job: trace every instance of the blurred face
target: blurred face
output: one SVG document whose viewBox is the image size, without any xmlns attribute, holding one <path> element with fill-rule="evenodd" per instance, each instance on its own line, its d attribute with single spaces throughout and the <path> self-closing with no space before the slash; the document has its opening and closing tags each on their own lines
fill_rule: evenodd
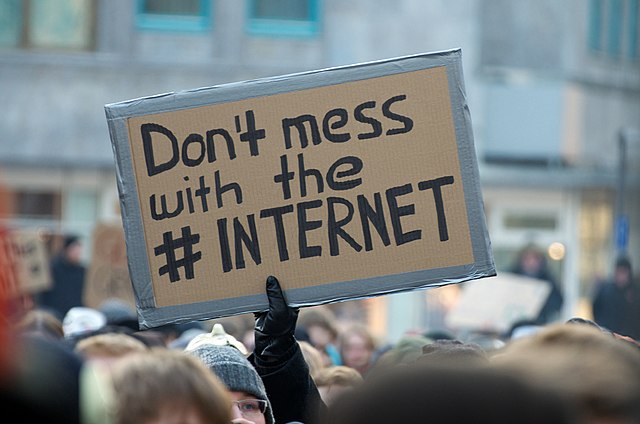
<svg viewBox="0 0 640 424">
<path fill-rule="evenodd" d="M 312 344 L 319 349 L 323 349 L 329 344 L 333 342 L 333 338 L 331 332 L 323 327 L 316 325 L 312 325 L 307 328 L 307 331 Z"/>
<path fill-rule="evenodd" d="M 66 254 L 67 260 L 72 263 L 78 263 L 81 261 L 82 253 L 82 244 L 78 242 L 75 242 L 70 245 L 67 249 Z"/>
<path fill-rule="evenodd" d="M 366 339 L 362 336 L 358 334 L 352 334 L 345 339 L 342 348 L 342 358 L 344 365 L 354 368 L 362 373 L 368 367 L 373 353 Z"/>
<path fill-rule="evenodd" d="M 614 278 L 615 283 L 618 287 L 622 288 L 626 287 L 631 281 L 631 275 L 629 269 L 625 267 L 618 267 L 615 269 Z"/>
<path fill-rule="evenodd" d="M 258 399 L 254 396 L 245 392 L 230 391 L 232 403 L 232 408 L 231 412 L 232 418 L 232 423 L 241 424 L 266 424 L 266 420 L 264 415 L 257 406 L 257 403 L 251 401 L 257 401 Z"/>
<path fill-rule="evenodd" d="M 533 252 L 528 252 L 523 256 L 522 261 L 522 267 L 526 274 L 534 274 L 538 272 L 541 266 L 542 262 L 542 258 L 537 254 Z"/>
</svg>

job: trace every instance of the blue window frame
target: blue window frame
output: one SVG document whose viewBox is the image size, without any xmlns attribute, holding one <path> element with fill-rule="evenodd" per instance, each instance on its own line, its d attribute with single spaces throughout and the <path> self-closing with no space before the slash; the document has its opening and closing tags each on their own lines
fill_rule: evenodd
<svg viewBox="0 0 640 424">
<path fill-rule="evenodd" d="M 7 0 L 0 3 L 0 46 L 16 47 L 20 45 L 23 17 L 23 11 L 21 3 L 17 0 Z"/>
<path fill-rule="evenodd" d="M 167 31 L 200 32 L 209 30 L 212 22 L 210 0 L 137 0 L 136 21 L 136 26 L 141 29 Z"/>
<path fill-rule="evenodd" d="M 315 36 L 319 31 L 320 23 L 320 0 L 249 0 L 248 5 L 247 31 L 251 34 L 262 35 L 282 36 L 305 37 Z"/>
<path fill-rule="evenodd" d="M 627 54 L 629 58 L 633 59 L 637 59 L 640 57 L 640 53 L 638 47 L 638 40 L 640 36 L 638 28 L 638 22 L 640 19 L 640 0 L 630 0 L 629 11 L 628 31 L 628 35 L 629 43 L 627 47 Z"/>
<path fill-rule="evenodd" d="M 608 32 L 607 41 L 607 51 L 610 55 L 615 57 L 620 55 L 621 51 L 623 15 L 623 4 L 622 0 L 609 0 L 608 15 L 608 23 L 607 28 Z"/>
<path fill-rule="evenodd" d="M 640 16 L 639 0 L 590 0 L 589 9 L 589 22 L 587 40 L 590 51 L 596 54 L 613 59 L 626 59 L 637 60 L 640 54 L 638 50 L 638 23 Z"/>
<path fill-rule="evenodd" d="M 600 51 L 602 48 L 602 26 L 604 2 L 603 0 L 590 0 L 589 11 L 589 25 L 588 42 L 589 48 L 593 51 Z"/>
</svg>

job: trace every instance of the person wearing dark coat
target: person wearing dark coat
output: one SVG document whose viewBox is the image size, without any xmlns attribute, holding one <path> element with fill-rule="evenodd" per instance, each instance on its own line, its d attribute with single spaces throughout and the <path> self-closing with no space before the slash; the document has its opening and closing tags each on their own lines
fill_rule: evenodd
<svg viewBox="0 0 640 424">
<path fill-rule="evenodd" d="M 563 295 L 551 273 L 548 266 L 546 257 L 543 251 L 539 250 L 535 245 L 530 244 L 522 248 L 518 255 L 516 262 L 510 272 L 539 280 L 545 282 L 550 287 L 550 291 L 537 317 L 533 318 L 535 323 L 542 325 L 555 321 L 559 317 L 564 300 Z"/>
<path fill-rule="evenodd" d="M 78 236 L 65 236 L 62 252 L 52 258 L 50 266 L 51 273 L 52 285 L 50 289 L 40 294 L 38 299 L 38 303 L 40 307 L 49 311 L 62 320 L 66 314 L 72 307 L 83 306 L 83 293 L 86 268 L 81 262 L 82 245 Z"/>
<path fill-rule="evenodd" d="M 255 313 L 254 337 L 255 341 L 254 351 L 249 355 L 243 344 L 225 332 L 221 324 L 215 324 L 211 333 L 196 336 L 186 346 L 185 351 L 201 359 L 223 382 L 232 395 L 238 397 L 249 396 L 265 403 L 261 416 L 251 417 L 239 417 L 235 407 L 232 412 L 234 416 L 233 423 L 291 424 L 296 423 L 313 424 L 320 423 L 328 408 L 321 397 L 295 335 L 295 330 L 299 309 L 289 307 L 278 280 L 270 275 L 266 282 L 266 289 L 269 302 L 269 310 Z"/>
<path fill-rule="evenodd" d="M 611 281 L 606 281 L 599 284 L 593 298 L 592 307 L 594 319 L 597 324 L 612 332 L 635 339 L 640 341 L 640 288 L 634 285 L 631 262 L 627 257 L 621 257 L 617 259 Z"/>
<path fill-rule="evenodd" d="M 272 407 L 276 423 L 291 423 L 298 422 L 308 424 L 321 423 L 327 412 L 327 406 L 323 401 L 312 377 L 299 345 L 295 337 L 295 331 L 299 309 L 289 307 L 277 277 L 269 276 L 266 281 L 266 289 L 269 302 L 269 310 L 255 314 L 255 348 L 249 358 L 263 381 Z"/>
</svg>

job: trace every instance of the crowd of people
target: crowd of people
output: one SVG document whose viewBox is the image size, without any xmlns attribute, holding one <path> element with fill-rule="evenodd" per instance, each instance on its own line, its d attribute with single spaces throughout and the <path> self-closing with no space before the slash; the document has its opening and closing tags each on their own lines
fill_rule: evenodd
<svg viewBox="0 0 640 424">
<path fill-rule="evenodd" d="M 10 316 L 12 340 L 5 348 L 12 352 L 0 369 L 0 400 L 7 416 L 13 414 L 28 422 L 103 424 L 147 424 L 264 423 L 347 424 L 405 422 L 462 423 L 560 423 L 615 424 L 640 423 L 640 345 L 634 324 L 638 313 L 628 304 L 633 277 L 629 259 L 618 260 L 613 280 L 594 300 L 594 320 L 575 317 L 565 322 L 554 318 L 563 299 L 553 294 L 538 318 L 527 324 L 527 331 L 511 331 L 499 336 L 501 343 L 481 344 L 447 332 L 406 333 L 393 343 L 381 343 L 364 324 L 341 324 L 330 307 L 320 306 L 301 309 L 290 307 L 276 277 L 269 276 L 264 284 L 270 308 L 253 316 L 249 326 L 234 325 L 230 319 L 167 325 L 145 330 L 139 329 L 135 309 L 121 299 L 106 299 L 99 308 L 68 305 L 63 312 L 38 303 Z M 529 252 L 521 256 L 523 267 L 515 271 L 541 278 L 538 260 Z"/>
</svg>

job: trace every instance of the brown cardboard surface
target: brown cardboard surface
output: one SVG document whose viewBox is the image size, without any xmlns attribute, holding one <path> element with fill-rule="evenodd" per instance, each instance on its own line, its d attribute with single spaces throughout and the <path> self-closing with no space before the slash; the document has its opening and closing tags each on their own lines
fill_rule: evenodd
<svg viewBox="0 0 640 424">
<path fill-rule="evenodd" d="M 11 243 L 11 235 L 10 231 L 4 228 L 0 227 L 0 300 L 5 301 L 14 297 L 19 293 L 18 279 L 16 275 L 16 265 L 13 257 Z"/>
<path fill-rule="evenodd" d="M 305 287 L 436 268 L 473 264 L 474 260 L 448 85 L 446 67 L 433 68 L 226 103 L 128 118 L 129 137 L 156 307 L 161 307 L 264 293 L 264 281 L 267 275 L 277 275 L 285 289 Z M 386 246 L 370 222 L 372 250 L 365 249 L 358 197 L 363 196 L 373 208 L 379 192 L 389 241 Z M 296 127 L 291 127 L 292 147 L 285 148 L 283 119 L 312 114 L 317 120 L 321 142 L 301 147 Z M 191 162 L 187 164 L 181 159 L 171 168 L 149 176 L 148 163 L 159 165 L 171 161 L 174 147 L 166 135 L 151 131 L 150 143 L 154 159 L 145 156 L 142 127 L 147 124 L 160 125 L 175 135 L 178 154 L 185 154 Z M 307 222 L 318 221 L 322 226 L 305 232 L 308 246 L 320 246 L 319 255 L 301 258 L 298 212 L 302 202 L 320 202 L 306 209 Z M 352 247 L 341 233 L 335 237 L 339 254 L 331 256 L 328 225 L 330 210 L 334 210 L 337 223 L 348 215 L 348 204 L 353 205 L 353 217 L 342 228 L 362 248 Z M 419 182 L 453 177 L 453 182 L 440 187 L 447 232 L 446 239 L 442 240 L 433 189 L 419 189 Z M 288 260 L 281 259 L 273 217 L 261 217 L 261 211 L 277 207 L 291 208 L 282 217 Z M 303 155 L 305 169 L 317 169 L 324 177 L 324 190 L 320 194 L 313 175 L 306 176 L 307 195 L 301 197 L 298 154 Z M 348 157 L 335 171 L 347 173 L 334 179 L 338 182 L 360 179 L 361 183 L 349 189 L 335 190 L 328 186 L 326 174 L 335 162 Z M 256 262 L 244 244 L 234 236 L 234 220 L 246 233 L 245 239 L 255 239 L 250 230 L 250 220 L 254 221 L 260 260 Z M 220 133 L 214 138 L 215 160 L 210 161 L 213 149 L 202 150 L 207 131 L 224 129 L 233 141 L 235 156 L 232 160 Z M 396 189 L 396 209 L 405 238 L 419 233 L 419 237 L 404 242 L 394 234 L 387 192 Z M 285 198 L 282 185 L 273 180 L 280 173 L 282 156 L 287 158 L 289 171 L 296 174 L 290 185 L 291 198 Z M 264 131 L 252 156 L 250 142 L 239 140 L 247 130 L 249 114 L 255 119 L 255 128 Z M 152 203 L 160 213 L 162 195 L 168 211 L 176 210 L 178 197 L 182 196 L 183 210 L 178 216 L 153 219 Z M 216 173 L 221 187 L 235 182 L 242 193 L 242 202 L 238 203 L 234 189 L 221 193 L 222 207 L 217 206 Z M 169 240 L 182 240 L 182 234 L 192 237 L 191 252 L 180 247 L 165 249 Z M 231 270 L 223 270 L 221 234 L 228 237 Z M 350 138 L 345 141 L 329 141 L 322 129 L 328 111 L 327 133 Z M 360 139 L 358 135 L 373 132 L 372 118 L 379 122 L 381 135 Z M 166 253 L 175 255 L 175 270 L 165 269 L 170 259 Z M 363 164 L 359 173 L 350 172 L 355 162 Z M 244 267 L 239 261 L 235 251 L 242 252 Z M 183 267 L 179 262 L 186 254 L 187 260 Z M 385 102 L 390 102 L 386 112 L 382 110 Z M 203 197 L 209 210 L 204 212 Z M 220 231 L 225 220 L 227 231 Z"/>
<path fill-rule="evenodd" d="M 84 292 L 84 304 L 89 307 L 99 308 L 104 301 L 110 298 L 117 298 L 126 302 L 135 308 L 135 300 L 131 280 L 129 276 L 124 231 L 121 225 L 102 222 L 96 225 L 93 232 L 92 255 L 85 279 Z"/>
<path fill-rule="evenodd" d="M 13 264 L 14 275 L 16 284 L 15 289 L 17 294 L 34 294 L 50 288 L 52 284 L 49 265 L 49 259 L 45 245 L 41 237 L 35 231 L 23 230 L 13 230 L 8 233 L 8 238 L 9 246 L 7 252 L 9 256 L 9 262 Z"/>
</svg>

